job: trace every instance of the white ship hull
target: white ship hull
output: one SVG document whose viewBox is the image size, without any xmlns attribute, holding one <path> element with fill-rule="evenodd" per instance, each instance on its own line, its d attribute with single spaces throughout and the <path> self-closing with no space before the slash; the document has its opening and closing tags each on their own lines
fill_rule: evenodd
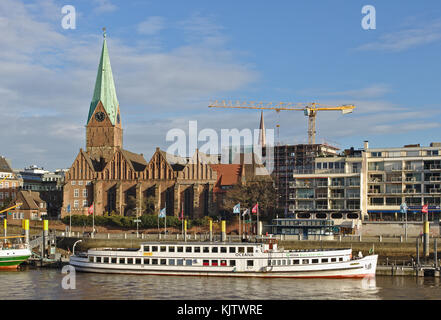
<svg viewBox="0 0 441 320">
<path fill-rule="evenodd" d="M 352 259 L 351 249 L 321 250 L 300 251 L 270 250 L 263 244 L 217 243 L 180 243 L 176 244 L 150 243 L 142 245 L 139 251 L 129 251 L 122 249 L 98 249 L 90 250 L 85 254 L 71 257 L 70 263 L 76 270 L 84 272 L 134 274 L 186 276 L 254 277 L 271 278 L 362 278 L 375 276 L 378 255 L 372 255 L 362 258 Z M 189 253 L 181 252 L 168 252 L 168 246 L 185 248 L 190 247 L 210 248 L 217 247 L 216 252 L 193 252 Z M 250 253 L 219 253 L 221 247 L 228 252 L 230 247 L 243 248 Z M 159 252 L 143 251 L 144 246 L 149 248 L 156 247 L 164 247 L 167 252 Z"/>
</svg>

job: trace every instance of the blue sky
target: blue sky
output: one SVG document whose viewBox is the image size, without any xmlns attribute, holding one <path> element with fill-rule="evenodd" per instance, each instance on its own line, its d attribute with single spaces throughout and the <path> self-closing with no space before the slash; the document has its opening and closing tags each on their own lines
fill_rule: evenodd
<svg viewBox="0 0 441 320">
<path fill-rule="evenodd" d="M 356 104 L 355 113 L 343 116 L 337 112 L 321 112 L 317 118 L 317 142 L 336 143 L 340 148 L 362 147 L 363 140 L 369 140 L 371 147 L 395 147 L 415 143 L 425 145 L 440 140 L 441 63 L 441 4 L 437 1 L 300 1 L 159 1 L 73 0 L 69 2 L 52 0 L 32 1 L 3 0 L 0 4 L 0 59 L 1 129 L 4 139 L 0 142 L 3 156 L 11 159 L 15 168 L 36 164 L 51 169 L 69 167 L 80 149 L 85 147 L 85 123 L 93 90 L 102 42 L 101 27 L 106 26 L 109 51 L 124 128 L 124 149 L 144 154 L 148 161 L 156 147 L 167 148 L 166 133 L 173 128 L 188 129 L 188 120 L 198 120 L 198 128 L 229 129 L 258 128 L 260 113 L 250 110 L 207 109 L 212 99 L 277 102 L 318 102 L 329 105 Z M 266 128 L 273 128 L 280 122 L 280 141 L 284 143 L 307 143 L 307 118 L 300 112 L 277 113 L 268 111 L 265 115 Z M 76 30 L 66 30 L 61 27 L 61 8 L 68 3 L 76 8 Z M 376 10 L 376 30 L 362 30 L 363 5 L 373 5 Z"/>
</svg>

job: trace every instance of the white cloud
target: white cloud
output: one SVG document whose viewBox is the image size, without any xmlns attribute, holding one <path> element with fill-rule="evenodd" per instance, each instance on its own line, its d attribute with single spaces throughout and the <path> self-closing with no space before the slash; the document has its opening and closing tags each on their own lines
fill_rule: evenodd
<svg viewBox="0 0 441 320">
<path fill-rule="evenodd" d="M 441 40 L 441 20 L 436 20 L 421 26 L 414 27 L 399 31 L 382 34 L 377 41 L 366 43 L 357 47 L 356 50 L 363 51 L 376 51 L 399 52 L 436 42 Z"/>
<path fill-rule="evenodd" d="M 103 13 L 112 12 L 116 10 L 117 8 L 117 6 L 113 4 L 110 0 L 93 0 L 93 3 L 97 6 L 94 8 L 94 12 L 99 13 Z"/>
<path fill-rule="evenodd" d="M 138 24 L 137 29 L 138 33 L 146 35 L 154 35 L 158 33 L 163 29 L 164 29 L 164 18 L 157 16 L 152 16 Z"/>
<path fill-rule="evenodd" d="M 59 21 L 40 19 L 38 5 L 26 6 L 19 1 L 5 0 L 0 2 L 0 71 L 0 93 L 2 97 L 0 101 L 0 132 L 4 138 L 0 143 L 3 155 L 12 159 L 14 167 L 23 167 L 32 163 L 51 168 L 70 166 L 79 148 L 85 145 L 85 125 L 97 71 L 102 42 L 101 34 L 66 33 L 60 28 Z M 196 45 L 188 42 L 185 46 L 153 53 L 146 51 L 138 44 L 126 44 L 123 40 L 108 35 L 107 40 L 125 133 L 125 147 L 135 152 L 144 152 L 147 159 L 155 149 L 147 150 L 138 142 L 147 140 L 156 145 L 165 139 L 166 128 L 152 134 L 149 128 L 135 133 L 137 121 L 157 120 L 155 124 L 167 126 L 174 124 L 168 117 L 174 118 L 178 114 L 187 114 L 193 109 L 206 110 L 209 97 L 224 91 L 236 90 L 248 85 L 257 78 L 256 72 L 236 61 L 235 54 L 219 45 L 215 48 L 203 43 Z M 51 11 L 51 0 L 46 2 L 47 12 Z M 103 1 L 98 3 L 104 8 L 111 3 Z M 168 116 L 160 115 L 168 112 Z"/>
</svg>

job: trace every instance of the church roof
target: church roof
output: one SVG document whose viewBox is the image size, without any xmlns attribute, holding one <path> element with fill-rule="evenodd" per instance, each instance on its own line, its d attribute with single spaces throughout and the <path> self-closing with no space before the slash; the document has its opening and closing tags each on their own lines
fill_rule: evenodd
<svg viewBox="0 0 441 320">
<path fill-rule="evenodd" d="M 112 124 L 115 125 L 119 104 L 116 94 L 115 86 L 113 78 L 107 46 L 105 35 L 102 48 L 101 56 L 96 79 L 95 87 L 92 100 L 90 106 L 88 118 L 86 123 L 89 123 L 91 117 L 99 101 L 101 101 L 105 109 Z"/>
</svg>

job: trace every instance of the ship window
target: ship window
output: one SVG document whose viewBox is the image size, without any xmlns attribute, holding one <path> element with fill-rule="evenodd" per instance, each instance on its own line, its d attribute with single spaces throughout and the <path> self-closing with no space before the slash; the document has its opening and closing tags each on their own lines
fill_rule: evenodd
<svg viewBox="0 0 441 320">
<path fill-rule="evenodd" d="M 205 253 L 209 253 L 210 251 L 209 252 L 209 247 L 203 247 L 203 252 Z"/>
<path fill-rule="evenodd" d="M 96 257 L 96 261 L 97 263 L 101 263 L 101 257 Z"/>
<path fill-rule="evenodd" d="M 281 265 L 281 260 L 277 260 L 277 265 Z"/>
<path fill-rule="evenodd" d="M 158 251 L 158 247 L 156 246 L 152 246 L 151 249 L 152 252 L 157 252 Z"/>
<path fill-rule="evenodd" d="M 212 247 L 212 253 L 218 253 L 218 248 L 216 247 Z"/>
<path fill-rule="evenodd" d="M 331 258 L 331 262 L 336 262 L 336 258 Z"/>
<path fill-rule="evenodd" d="M 282 265 L 286 265 L 286 260 L 282 260 Z"/>
<path fill-rule="evenodd" d="M 212 260 L 211 262 L 211 266 L 218 266 L 218 260 Z"/>
<path fill-rule="evenodd" d="M 175 252 L 175 246 L 169 246 L 169 252 Z"/>
<path fill-rule="evenodd" d="M 117 258 L 111 258 L 111 263 L 115 263 L 116 265 L 117 261 Z"/>
<path fill-rule="evenodd" d="M 343 261 L 343 257 L 339 257 L 339 261 Z"/>
<path fill-rule="evenodd" d="M 169 265 L 175 265 L 175 259 L 169 259 L 168 262 Z"/>
<path fill-rule="evenodd" d="M 144 258 L 144 264 L 146 265 L 150 264 L 150 259 L 146 258 Z"/>
<path fill-rule="evenodd" d="M 221 260 L 220 263 L 221 266 L 227 266 L 227 261 L 225 260 Z"/>
<path fill-rule="evenodd" d="M 328 258 L 322 258 L 321 262 L 322 260 L 322 263 L 327 263 L 328 262 Z"/>
<path fill-rule="evenodd" d="M 230 260 L 230 266 L 236 266 L 236 261 L 234 260 Z"/>
<path fill-rule="evenodd" d="M 125 264 L 125 258 L 119 258 L 119 264 Z"/>
<path fill-rule="evenodd" d="M 209 260 L 203 260 L 203 266 L 208 266 L 209 264 Z"/>
<path fill-rule="evenodd" d="M 277 264 L 277 260 L 272 260 L 271 263 L 272 266 L 275 266 Z"/>
<path fill-rule="evenodd" d="M 151 262 L 152 260 L 152 265 L 157 265 L 158 263 L 158 259 L 152 259 Z"/>
<path fill-rule="evenodd" d="M 160 248 L 160 252 L 166 252 L 167 251 L 167 247 L 165 246 L 161 246 Z"/>
<path fill-rule="evenodd" d="M 297 259 L 296 259 L 294 260 L 293 261 L 294 266 L 295 265 L 300 263 L 301 262 Z"/>
<path fill-rule="evenodd" d="M 103 262 L 104 263 L 109 263 L 109 258 L 108 257 L 104 257 Z"/>
<path fill-rule="evenodd" d="M 166 265 L 167 263 L 167 259 L 160 259 L 160 264 L 162 265 Z"/>
<path fill-rule="evenodd" d="M 191 266 L 192 265 L 192 261 L 193 260 L 189 259 L 184 261 L 187 263 L 184 263 L 188 266 Z"/>
<path fill-rule="evenodd" d="M 133 264 L 133 258 L 128 258 L 127 260 L 127 264 Z"/>
<path fill-rule="evenodd" d="M 312 263 L 319 263 L 319 259 L 312 259 Z"/>
<path fill-rule="evenodd" d="M 302 264 L 309 264 L 309 259 L 302 259 Z"/>
<path fill-rule="evenodd" d="M 253 253 L 253 247 L 247 247 L 247 253 Z"/>
<path fill-rule="evenodd" d="M 189 253 L 193 252 L 192 251 L 192 247 L 191 246 L 187 246 L 186 248 L 186 252 Z"/>
<path fill-rule="evenodd" d="M 245 252 L 244 247 L 238 247 L 238 252 L 240 253 L 244 253 Z"/>
<path fill-rule="evenodd" d="M 196 253 L 200 253 L 201 251 L 201 247 L 197 246 L 198 247 L 194 247 L 194 252 Z"/>
<path fill-rule="evenodd" d="M 235 253 L 236 251 L 236 247 L 229 247 L 229 253 Z"/>
<path fill-rule="evenodd" d="M 136 258 L 135 260 L 135 264 L 141 264 L 141 259 L 140 258 Z"/>
<path fill-rule="evenodd" d="M 143 250 L 147 252 L 150 251 L 150 246 L 144 246 L 144 249 Z"/>
<path fill-rule="evenodd" d="M 90 256 L 92 257 L 89 257 L 89 262 L 94 262 L 94 257 Z"/>
<path fill-rule="evenodd" d="M 178 266 L 182 266 L 183 264 L 183 259 L 177 259 L 177 264 Z"/>
<path fill-rule="evenodd" d="M 183 252 L 183 247 L 182 246 L 178 246 L 177 248 L 177 252 Z"/>
<path fill-rule="evenodd" d="M 247 266 L 250 267 L 254 266 L 254 260 L 247 260 Z"/>
<path fill-rule="evenodd" d="M 220 250 L 221 253 L 227 253 L 227 248 L 225 247 L 221 247 Z"/>
</svg>

